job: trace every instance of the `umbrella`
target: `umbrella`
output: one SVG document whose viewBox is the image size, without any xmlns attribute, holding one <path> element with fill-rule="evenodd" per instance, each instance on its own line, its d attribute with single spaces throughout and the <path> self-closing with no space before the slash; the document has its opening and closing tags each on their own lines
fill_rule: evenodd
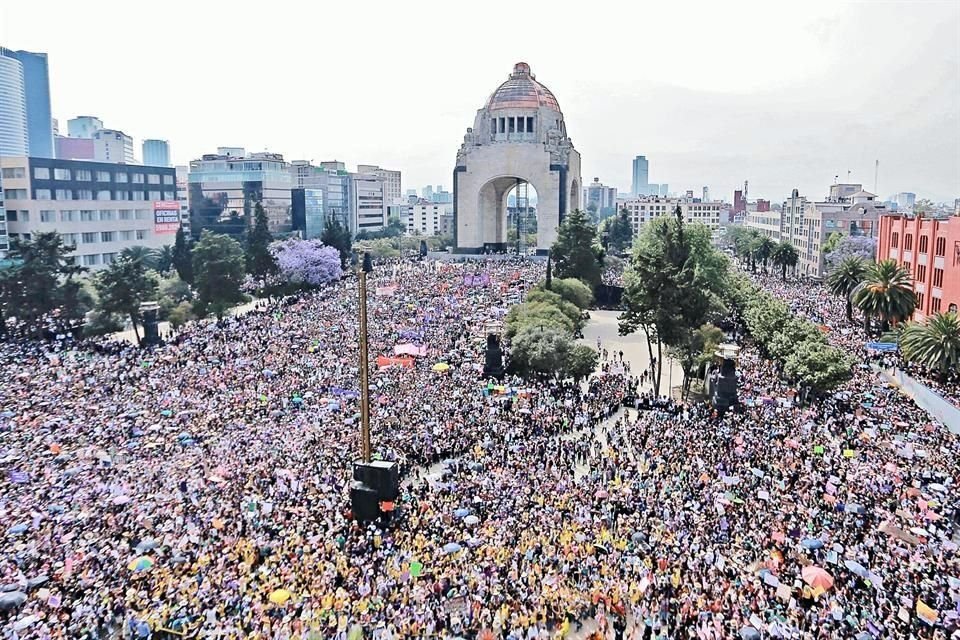
<svg viewBox="0 0 960 640">
<path fill-rule="evenodd" d="M 739 635 L 742 640 L 760 640 L 761 636 L 760 632 L 752 626 L 746 626 L 740 629 Z"/>
<path fill-rule="evenodd" d="M 463 518 L 470 515 L 470 510 L 466 508 L 458 508 L 453 512 L 455 517 L 459 518 Z"/>
<path fill-rule="evenodd" d="M 135 559 L 128 564 L 128 569 L 136 573 L 140 573 L 149 569 L 153 566 L 154 562 L 150 557 L 142 556 Z"/>
<path fill-rule="evenodd" d="M 596 543 L 594 546 L 594 552 L 600 554 L 608 555 L 610 553 L 610 549 L 606 547 L 602 544 Z"/>
<path fill-rule="evenodd" d="M 462 548 L 460 544 L 453 542 L 451 542 L 444 545 L 441 549 L 447 554 L 452 554 L 457 552 L 461 550 Z"/>
<path fill-rule="evenodd" d="M 118 495 L 111 500 L 114 505 L 122 505 L 126 504 L 130 502 L 130 497 L 126 495 Z"/>
<path fill-rule="evenodd" d="M 820 549 L 824 546 L 822 541 L 816 538 L 807 538 L 801 541 L 801 545 L 806 549 L 811 550 L 815 550 Z"/>
<path fill-rule="evenodd" d="M 480 519 L 475 515 L 469 515 L 462 520 L 467 525 L 474 525 L 479 523 Z"/>
<path fill-rule="evenodd" d="M 604 499 L 609 497 L 609 493 L 605 490 L 601 489 L 597 491 L 596 490 L 595 497 L 600 499 Z"/>
<path fill-rule="evenodd" d="M 33 589 L 42 585 L 49 581 L 49 576 L 45 574 L 41 574 L 33 578 L 28 579 L 25 586 L 29 589 Z"/>
<path fill-rule="evenodd" d="M 804 581 L 810 586 L 815 588 L 819 587 L 825 591 L 832 588 L 834 581 L 832 577 L 827 571 L 820 567 L 813 565 L 803 567 L 801 574 Z"/>
<path fill-rule="evenodd" d="M 865 567 L 856 561 L 847 559 L 848 560 L 844 560 L 844 564 L 850 571 L 856 575 L 866 578 L 868 576 L 869 572 Z"/>
<path fill-rule="evenodd" d="M 139 553 L 143 553 L 154 549 L 159 545 L 154 539 L 146 538 L 136 545 L 135 550 Z"/>
<path fill-rule="evenodd" d="M 436 372 L 445 372 L 450 369 L 450 365 L 446 363 L 437 363 L 432 366 L 432 370 Z"/>
<path fill-rule="evenodd" d="M 25 593 L 18 591 L 14 591 L 0 594 L 0 610 L 9 611 L 18 607 L 26 601 L 27 597 Z"/>
<path fill-rule="evenodd" d="M 11 583 L 0 586 L 0 592 L 11 592 L 19 590 L 20 586 L 19 583 Z"/>
<path fill-rule="evenodd" d="M 289 590 L 285 589 L 278 589 L 269 594 L 269 602 L 279 605 L 283 605 L 291 598 L 292 594 Z"/>
<path fill-rule="evenodd" d="M 65 513 L 66 508 L 62 505 L 49 505 L 47 509 L 49 513 L 60 514 Z"/>
<path fill-rule="evenodd" d="M 861 515 L 866 513 L 866 509 L 864 506 L 854 503 L 846 504 L 844 510 L 851 513 L 861 514 Z"/>
<path fill-rule="evenodd" d="M 15 535 L 17 535 L 25 532 L 29 529 L 29 525 L 25 523 L 20 523 L 12 526 L 8 529 L 8 533 Z"/>
</svg>

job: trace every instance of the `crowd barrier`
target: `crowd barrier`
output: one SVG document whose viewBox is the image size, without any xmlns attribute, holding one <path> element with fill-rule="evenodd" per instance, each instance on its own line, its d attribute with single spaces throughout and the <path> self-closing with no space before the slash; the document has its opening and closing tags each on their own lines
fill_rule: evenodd
<svg viewBox="0 0 960 640">
<path fill-rule="evenodd" d="M 910 397 L 922 408 L 941 422 L 954 434 L 960 434 L 960 410 L 937 393 L 898 368 L 886 369 L 881 368 L 880 372 L 882 377 Z"/>
</svg>

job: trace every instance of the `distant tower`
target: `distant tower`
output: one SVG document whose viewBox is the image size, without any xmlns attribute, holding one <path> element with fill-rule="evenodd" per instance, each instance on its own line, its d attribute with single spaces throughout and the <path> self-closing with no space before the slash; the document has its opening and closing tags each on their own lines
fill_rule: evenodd
<svg viewBox="0 0 960 640">
<path fill-rule="evenodd" d="M 705 202 L 709 202 L 710 198 L 709 197 L 709 187 L 705 185 L 702 189 L 702 201 Z"/>
<path fill-rule="evenodd" d="M 749 201 L 748 190 L 748 182 L 746 179 L 744 182 L 743 194 L 742 196 L 745 204 Z"/>
</svg>

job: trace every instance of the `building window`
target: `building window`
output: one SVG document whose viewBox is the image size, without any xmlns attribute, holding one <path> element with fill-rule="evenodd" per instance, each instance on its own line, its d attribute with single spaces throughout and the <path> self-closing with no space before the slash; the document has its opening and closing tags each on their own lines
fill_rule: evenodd
<svg viewBox="0 0 960 640">
<path fill-rule="evenodd" d="M 72 194 L 71 190 L 65 189 L 56 189 L 54 194 L 56 200 L 68 200 L 72 199 Z"/>
<path fill-rule="evenodd" d="M 905 235 L 904 242 L 904 251 L 908 251 L 912 250 L 913 239 L 913 235 L 909 233 Z"/>
<path fill-rule="evenodd" d="M 133 191 L 132 194 L 133 198 L 131 198 L 135 201 L 145 201 L 144 192 L 140 191 Z"/>
<path fill-rule="evenodd" d="M 898 248 L 899 240 L 899 234 L 898 232 L 894 232 L 891 237 L 891 248 Z"/>
<path fill-rule="evenodd" d="M 115 175 L 115 182 L 120 183 L 128 183 L 128 174 L 124 172 L 117 172 Z"/>
<path fill-rule="evenodd" d="M 158 174 L 148 174 L 147 179 L 148 184 L 160 184 L 160 175 Z"/>
<path fill-rule="evenodd" d="M 18 221 L 17 212 L 16 210 L 6 210 L 6 220 L 9 222 L 14 222 Z"/>
<path fill-rule="evenodd" d="M 902 266 L 906 271 L 912 275 L 912 266 L 910 262 L 904 262 Z"/>
<path fill-rule="evenodd" d="M 513 117 L 509 117 L 507 118 L 508 122 L 508 133 L 514 133 L 515 131 L 515 118 Z"/>
<path fill-rule="evenodd" d="M 124 221 L 133 220 L 133 210 L 119 210 L 119 220 Z"/>
<path fill-rule="evenodd" d="M 114 200 L 121 201 L 127 201 L 130 199 L 128 191 L 122 190 L 117 190 L 114 194 Z"/>
<path fill-rule="evenodd" d="M 924 254 L 928 253 L 928 236 L 924 235 L 919 237 L 918 244 L 918 249 L 919 253 Z"/>
<path fill-rule="evenodd" d="M 115 232 L 111 231 L 102 231 L 101 234 L 101 241 L 105 243 L 109 242 L 113 242 L 115 239 Z"/>
<path fill-rule="evenodd" d="M 76 222 L 78 219 L 77 210 L 60 210 L 60 222 Z"/>
<path fill-rule="evenodd" d="M 931 297 L 931 313 L 939 313 L 941 308 L 941 299 L 936 297 Z"/>
<path fill-rule="evenodd" d="M 144 175 L 139 173 L 130 174 L 132 175 L 132 183 L 137 184 L 143 184 L 144 182 Z"/>
<path fill-rule="evenodd" d="M 111 182 L 111 176 L 109 171 L 96 171 L 96 180 L 99 182 Z"/>
<path fill-rule="evenodd" d="M 61 168 L 54 168 L 54 178 L 57 180 L 71 180 L 71 173 L 69 169 Z"/>
<path fill-rule="evenodd" d="M 500 117 L 499 119 L 498 117 L 498 123 L 499 133 L 501 134 L 505 133 L 506 124 L 506 120 L 504 117 Z"/>
<path fill-rule="evenodd" d="M 105 190 L 101 190 L 97 191 L 96 196 L 96 200 L 112 200 L 112 194 L 111 190 L 107 189 Z"/>
<path fill-rule="evenodd" d="M 99 217 L 100 221 L 113 221 L 115 218 L 115 212 L 112 210 L 100 210 Z"/>
<path fill-rule="evenodd" d="M 92 244 L 98 242 L 98 234 L 95 232 L 83 232 L 81 235 L 83 244 Z"/>
<path fill-rule="evenodd" d="M 49 168 L 45 167 L 34 167 L 33 174 L 35 179 L 50 179 L 50 172 Z"/>
<path fill-rule="evenodd" d="M 942 288 L 942 284 L 943 280 L 944 270 L 940 268 L 935 267 L 933 270 L 932 287 Z"/>
<path fill-rule="evenodd" d="M 135 214 L 136 220 L 145 220 L 149 219 L 151 213 L 149 210 L 137 209 Z"/>
<path fill-rule="evenodd" d="M 74 190 L 74 200 L 93 200 L 93 194 L 91 190 L 85 189 Z"/>
<path fill-rule="evenodd" d="M 922 310 L 924 305 L 924 293 L 918 292 L 916 293 L 917 303 L 917 307 Z"/>
<path fill-rule="evenodd" d="M 35 189 L 35 199 L 40 200 L 52 200 L 52 194 L 50 189 Z"/>
<path fill-rule="evenodd" d="M 916 280 L 921 282 L 925 282 L 926 269 L 926 265 L 918 265 L 917 269 Z"/>
<path fill-rule="evenodd" d="M 84 266 L 94 266 L 99 263 L 100 255 L 98 254 L 93 254 L 89 255 L 85 255 L 82 257 Z"/>
<path fill-rule="evenodd" d="M 90 222 L 95 221 L 96 217 L 95 216 L 95 211 L 91 210 L 80 210 L 80 222 Z"/>
<path fill-rule="evenodd" d="M 56 212 L 52 210 L 40 210 L 40 221 L 44 223 L 51 223 L 56 221 Z"/>
<path fill-rule="evenodd" d="M 27 199 L 27 189 L 4 189 L 4 199 Z"/>
<path fill-rule="evenodd" d="M 163 177 L 163 184 L 166 185 L 173 185 L 174 183 L 174 176 L 167 174 L 166 173 Z"/>
<path fill-rule="evenodd" d="M 122 241 L 129 241 L 133 239 L 133 230 L 124 230 L 119 232 L 119 239 Z"/>
<path fill-rule="evenodd" d="M 155 201 L 157 201 L 161 199 L 161 192 L 159 191 L 149 191 L 148 194 L 148 200 Z"/>
<path fill-rule="evenodd" d="M 141 229 L 139 229 L 135 231 L 137 241 L 138 240 L 144 240 L 146 236 L 146 231 Z"/>
<path fill-rule="evenodd" d="M 936 239 L 935 244 L 935 255 L 937 256 L 944 257 L 946 253 L 946 238 L 941 237 Z"/>
<path fill-rule="evenodd" d="M 534 132 L 534 118 L 532 117 L 527 117 L 526 120 L 526 130 L 529 134 L 530 133 Z"/>
<path fill-rule="evenodd" d="M 60 235 L 63 242 L 66 246 L 73 247 L 75 248 L 78 242 L 78 234 L 74 233 L 61 233 Z"/>
<path fill-rule="evenodd" d="M 103 253 L 102 258 L 103 264 L 111 264 L 115 259 L 117 253 Z"/>
<path fill-rule="evenodd" d="M 23 167 L 10 167 L 6 168 L 3 168 L 1 174 L 3 179 L 20 179 L 25 178 L 25 172 Z"/>
<path fill-rule="evenodd" d="M 175 200 L 175 193 L 172 191 L 166 190 L 162 192 L 162 196 L 161 199 L 164 200 Z"/>
<path fill-rule="evenodd" d="M 80 181 L 92 181 L 92 175 L 90 170 L 76 170 L 75 175 L 75 180 Z"/>
</svg>

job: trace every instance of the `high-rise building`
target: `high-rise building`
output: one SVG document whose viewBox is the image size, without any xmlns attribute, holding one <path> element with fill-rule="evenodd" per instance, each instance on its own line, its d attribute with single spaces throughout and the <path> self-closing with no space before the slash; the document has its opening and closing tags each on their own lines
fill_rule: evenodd
<svg viewBox="0 0 960 640">
<path fill-rule="evenodd" d="M 95 161 L 131 164 L 137 164 L 134 152 L 133 139 L 122 131 L 109 129 L 100 129 L 93 134 L 94 146 L 94 157 Z"/>
<path fill-rule="evenodd" d="M 67 124 L 69 137 L 76 138 L 85 138 L 92 139 L 96 132 L 104 128 L 103 123 L 99 118 L 92 116 L 78 116 L 78 117 L 68 120 Z"/>
<path fill-rule="evenodd" d="M 702 201 L 704 202 L 708 202 L 709 200 L 709 187 L 705 186 L 703 187 L 702 188 Z"/>
<path fill-rule="evenodd" d="M 56 231 L 63 239 L 65 244 L 77 247 L 74 254 L 79 265 L 95 270 L 110 264 L 124 249 L 138 245 L 155 248 L 173 244 L 173 233 L 178 225 L 167 225 L 164 212 L 172 205 L 175 211 L 175 177 L 173 168 L 138 166 L 57 159 L 4 156 L 0 160 L 0 174 L 3 178 L 7 230 L 11 239 L 31 237 L 40 232 Z"/>
<path fill-rule="evenodd" d="M 584 190 L 584 207 L 588 211 L 598 220 L 608 217 L 616 213 L 617 209 L 617 191 L 615 187 L 608 187 L 599 182 L 599 178 L 595 177 L 593 183 L 589 184 Z"/>
<path fill-rule="evenodd" d="M 916 201 L 916 194 L 911 192 L 899 192 L 894 197 L 894 201 L 896 202 L 898 210 L 912 210 Z"/>
<path fill-rule="evenodd" d="M 433 202 L 433 185 L 426 185 L 422 190 L 422 197 L 426 200 Z"/>
<path fill-rule="evenodd" d="M 398 170 L 388 170 L 375 165 L 367 165 L 359 164 L 357 170 L 357 174 L 364 174 L 375 175 L 383 179 L 384 183 L 384 196 L 388 204 L 398 204 L 402 201 L 401 172 Z"/>
<path fill-rule="evenodd" d="M 94 160 L 94 142 L 92 138 L 67 137 L 58 135 L 55 138 L 55 156 L 59 159 L 88 160 Z"/>
<path fill-rule="evenodd" d="M 769 200 L 761 199 L 758 198 L 756 201 L 756 212 L 770 212 L 771 208 L 771 204 Z"/>
<path fill-rule="evenodd" d="M 291 207 L 292 180 L 288 165 L 281 154 L 261 152 L 236 156 L 217 154 L 207 154 L 191 162 L 188 178 L 191 232 L 197 238 L 205 228 L 238 236 L 242 234 L 252 222 L 255 206 L 259 202 L 267 214 L 270 231 L 276 233 L 288 232 L 292 229 Z"/>
<path fill-rule="evenodd" d="M 648 194 L 649 176 L 649 164 L 645 156 L 636 156 L 633 161 L 632 170 L 632 194 L 636 196 Z"/>
<path fill-rule="evenodd" d="M 4 257 L 9 247 L 6 223 L 5 204 L 3 189 L 3 182 L 2 169 L 0 169 L 0 213 L 0 239 L 0 260 Z"/>
<path fill-rule="evenodd" d="M 673 198 L 654 196 L 627 197 L 617 200 L 618 208 L 627 211 L 635 235 L 639 233 L 643 225 L 659 217 L 673 216 L 678 206 L 686 222 L 691 224 L 696 223 L 703 224 L 713 231 L 720 227 L 720 215 L 724 205 L 720 202 L 698 202 L 682 198 Z"/>
<path fill-rule="evenodd" d="M 351 189 L 353 209 L 355 215 L 357 231 L 377 231 L 387 225 L 387 203 L 385 193 L 385 180 L 373 174 L 352 174 Z"/>
<path fill-rule="evenodd" d="M 168 141 L 155 139 L 145 139 L 142 144 L 142 159 L 144 164 L 154 166 L 170 166 L 170 158 Z"/>
<path fill-rule="evenodd" d="M 28 137 L 28 151 L 30 156 L 42 158 L 54 158 L 53 123 L 51 108 L 47 54 L 24 51 L 13 51 L 0 48 L 0 55 L 18 60 L 22 66 Z"/>
<path fill-rule="evenodd" d="M 734 213 L 741 213 L 746 211 L 746 202 L 742 190 L 734 190 Z"/>
<path fill-rule="evenodd" d="M 26 100 L 23 67 L 20 61 L 15 58 L 5 55 L 0 55 L 0 156 L 24 156 L 28 154 L 29 146 Z"/>
</svg>

